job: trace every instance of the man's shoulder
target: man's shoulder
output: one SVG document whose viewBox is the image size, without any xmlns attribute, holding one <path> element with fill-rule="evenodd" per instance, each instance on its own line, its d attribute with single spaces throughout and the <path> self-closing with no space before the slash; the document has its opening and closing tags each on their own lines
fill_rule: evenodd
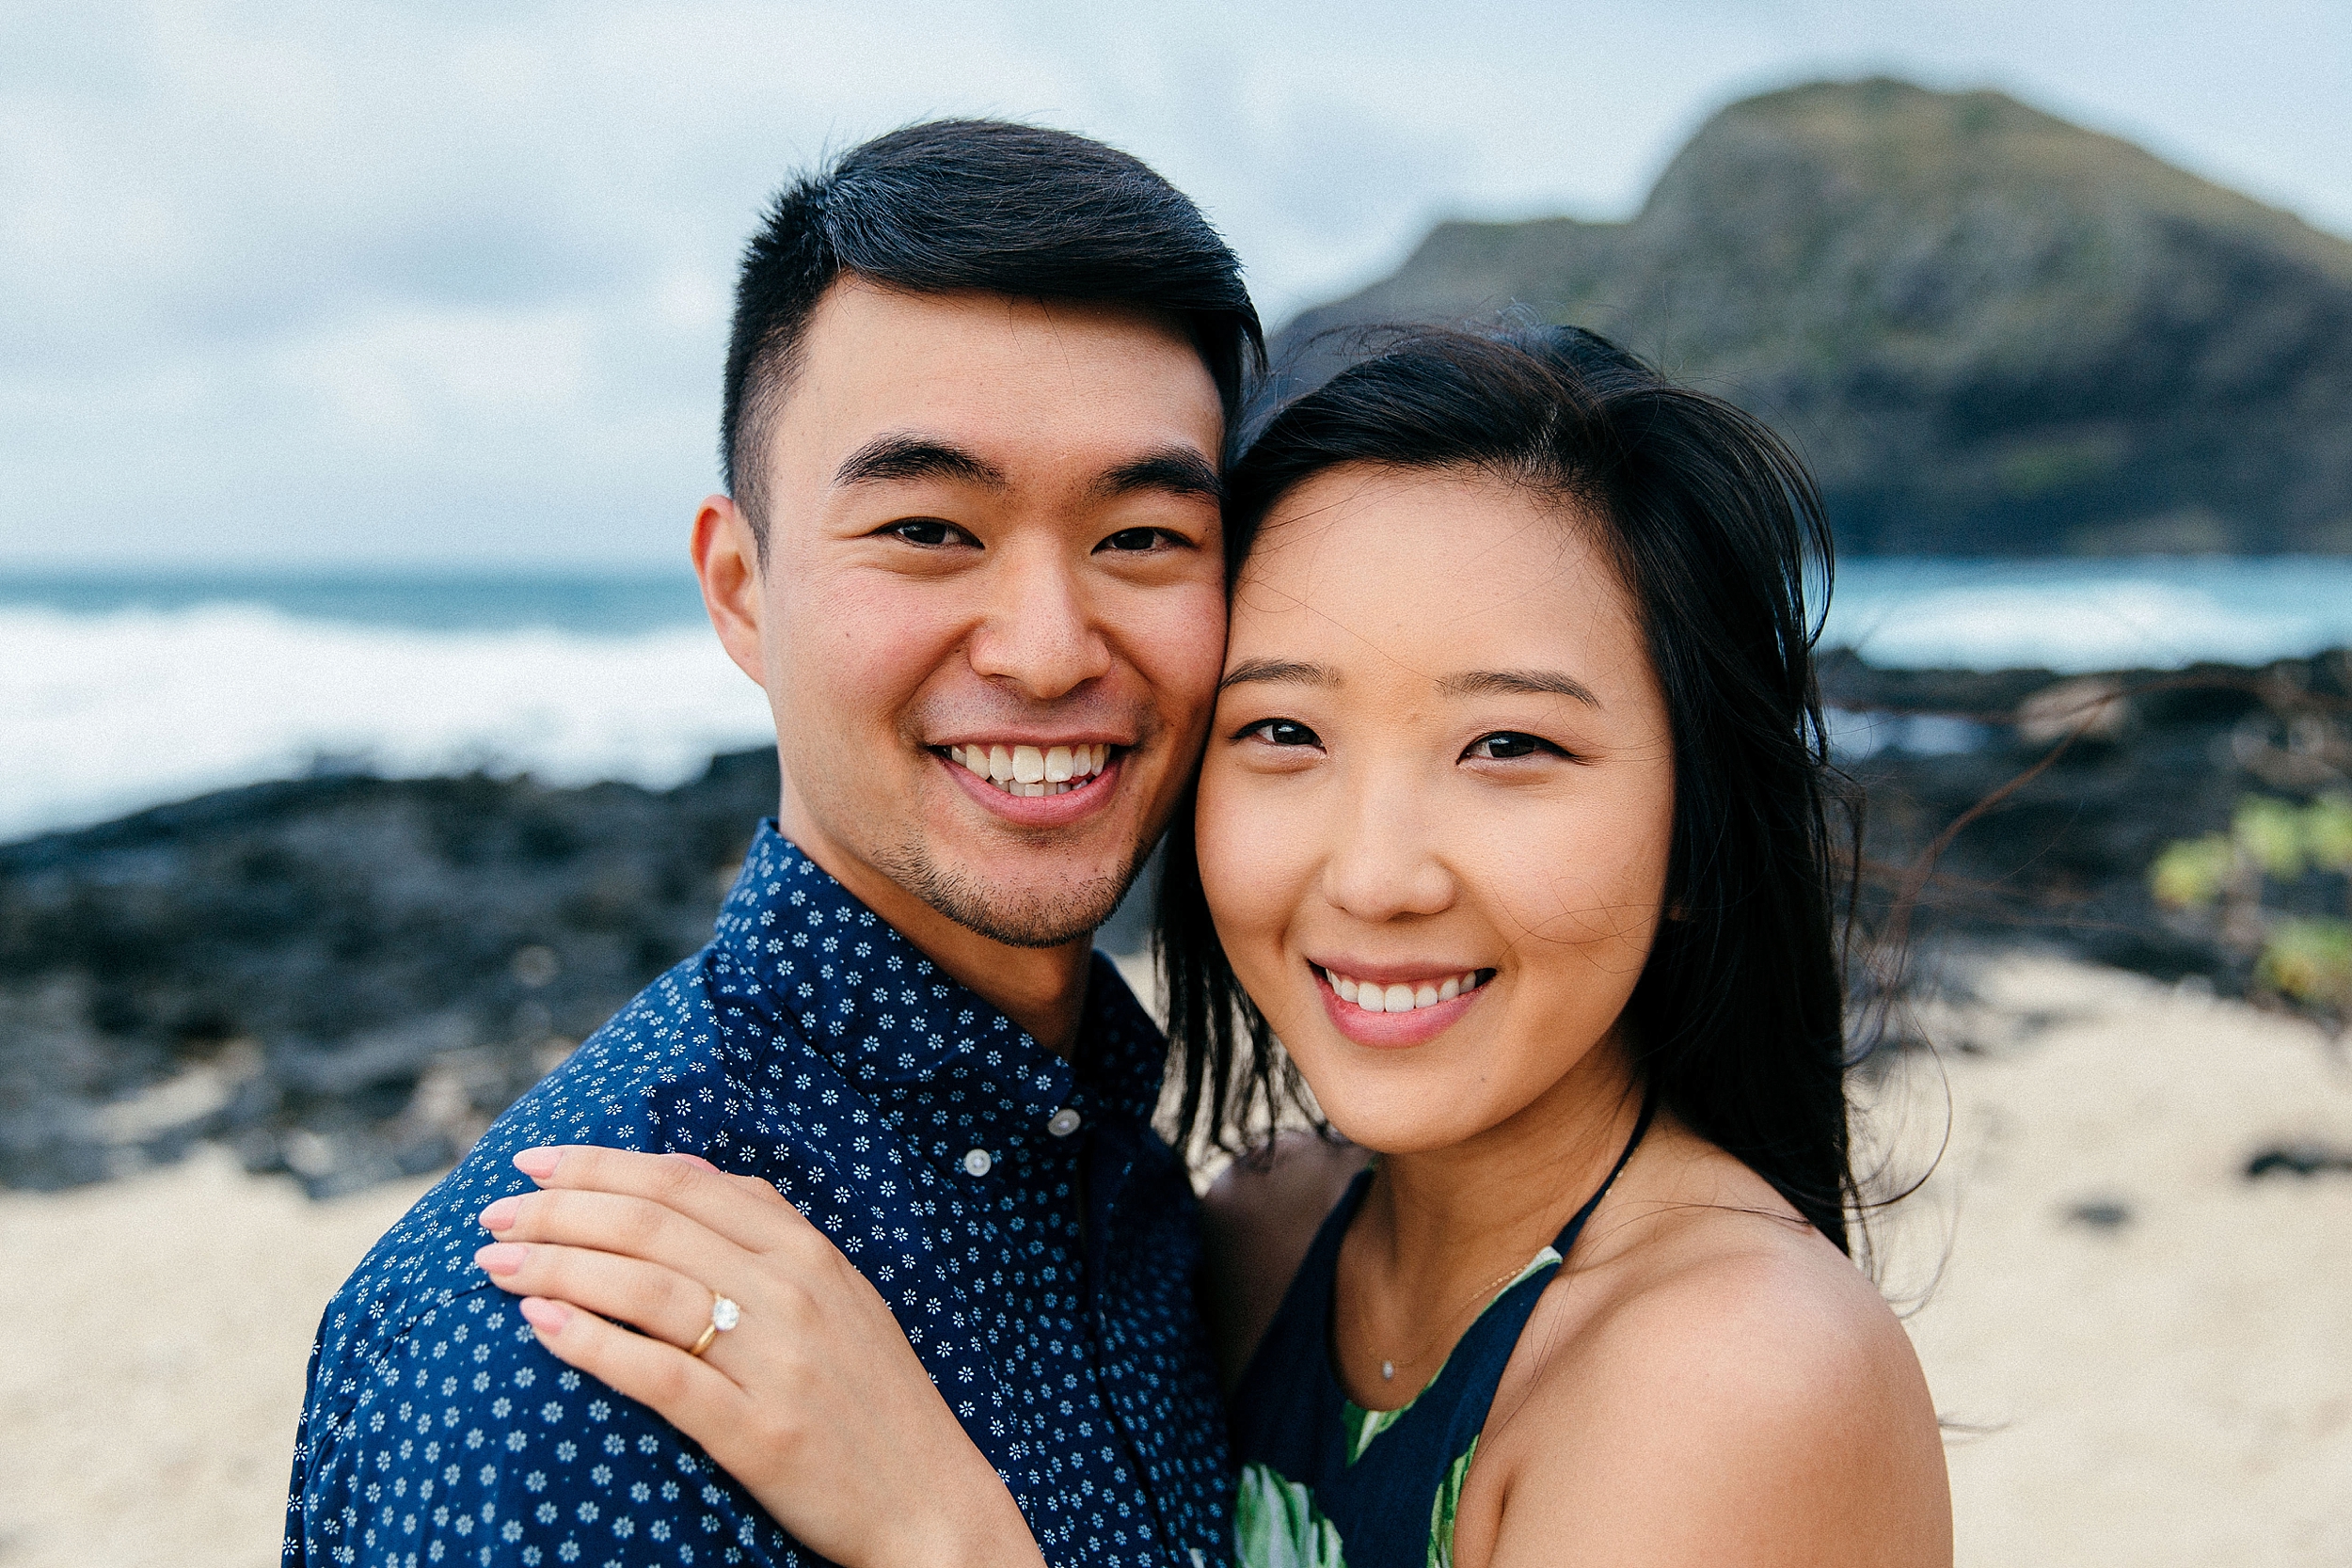
<svg viewBox="0 0 2352 1568">
<path fill-rule="evenodd" d="M 476 1218 L 488 1203 L 533 1186 L 512 1164 L 516 1152 L 548 1144 L 582 1144 L 651 1150 L 697 1146 L 694 1131 L 726 1077 L 726 1034 L 707 972 L 707 949 L 660 975 L 489 1126 L 469 1152 L 377 1242 L 329 1304 L 320 1324 L 318 1349 L 322 1371 L 373 1361 L 428 1315 L 453 1309 L 464 1295 L 491 1288 L 471 1259 L 487 1239 Z"/>
<path fill-rule="evenodd" d="M 478 1225 L 483 1207 L 532 1185 L 512 1164 L 516 1152 L 543 1144 L 585 1142 L 650 1150 L 700 1149 L 723 1128 L 740 1052 L 770 1047 L 775 1034 L 724 1022 L 724 981 L 707 948 L 659 978 L 490 1127 L 469 1153 L 378 1242 L 325 1309 L 297 1442 L 288 1527 L 288 1562 L 370 1560 L 386 1545 L 471 1553 L 492 1542 L 525 1561 L 575 1560 L 597 1535 L 668 1553 L 680 1541 L 763 1564 L 802 1560 L 771 1520 L 658 1416 L 556 1361 L 472 1258 L 489 1237 Z"/>
</svg>

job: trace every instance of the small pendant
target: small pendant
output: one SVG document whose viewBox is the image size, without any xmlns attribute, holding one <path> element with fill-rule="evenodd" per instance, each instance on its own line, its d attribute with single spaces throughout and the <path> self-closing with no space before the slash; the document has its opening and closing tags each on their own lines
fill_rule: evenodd
<svg viewBox="0 0 2352 1568">
<path fill-rule="evenodd" d="M 1381 1364 L 1381 1374 L 1384 1380 L 1392 1380 L 1394 1375 L 1393 1362 L 1384 1360 Z"/>
</svg>

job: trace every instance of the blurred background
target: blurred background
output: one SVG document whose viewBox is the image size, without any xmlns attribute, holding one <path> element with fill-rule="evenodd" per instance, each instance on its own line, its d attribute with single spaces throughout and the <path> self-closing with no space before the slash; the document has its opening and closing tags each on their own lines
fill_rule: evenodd
<svg viewBox="0 0 2352 1568">
<path fill-rule="evenodd" d="M 273 4 L 89 4 L 0 10 L 0 1563 L 261 1563 L 272 1558 L 308 1340 L 322 1303 L 369 1243 L 501 1109 L 656 972 L 695 948 L 775 779 L 765 705 L 709 637 L 684 558 L 692 508 L 710 487 L 733 258 L 764 200 L 788 174 L 910 119 L 984 113 L 1067 126 L 1134 150 L 1198 198 L 1236 246 L 1292 380 L 1327 372 L 1368 324 L 1519 316 L 1587 325 L 1771 420 L 1820 475 L 1841 552 L 1820 643 L 1838 759 L 1867 793 L 1861 1006 L 1860 1135 L 1886 1193 L 1926 1184 L 1873 1219 L 1876 1273 L 1907 1318 L 1947 1423 L 1963 1564 L 2323 1563 L 2352 1560 L 2352 12 L 2338 4 L 1807 3 L 1211 5 Z M 1104 937 L 1142 982 L 1143 933 L 1133 908 Z"/>
</svg>

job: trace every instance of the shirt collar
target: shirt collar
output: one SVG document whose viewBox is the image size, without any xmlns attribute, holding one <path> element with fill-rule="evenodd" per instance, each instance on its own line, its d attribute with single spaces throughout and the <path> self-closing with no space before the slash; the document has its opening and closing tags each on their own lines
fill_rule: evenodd
<svg viewBox="0 0 2352 1568">
<path fill-rule="evenodd" d="M 1055 1111 L 1069 1105 L 1090 1121 L 1103 1115 L 1147 1123 L 1156 1107 L 1166 1057 L 1165 1041 L 1107 958 L 1094 954 L 1073 1066 L 1045 1049 L 999 1009 L 953 979 L 784 836 L 771 818 L 761 823 L 715 925 L 713 978 L 722 995 L 797 1035 L 851 1082 L 881 1099 L 963 1095 L 977 1132 L 1014 1145 L 1029 1143 Z"/>
</svg>

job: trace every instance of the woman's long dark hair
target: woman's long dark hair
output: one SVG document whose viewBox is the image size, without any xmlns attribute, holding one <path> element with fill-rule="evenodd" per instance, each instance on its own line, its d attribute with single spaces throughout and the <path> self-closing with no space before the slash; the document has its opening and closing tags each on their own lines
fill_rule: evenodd
<svg viewBox="0 0 2352 1568">
<path fill-rule="evenodd" d="M 1829 816 L 1837 796 L 1811 657 L 1819 622 L 1807 616 L 1807 571 L 1818 570 L 1825 603 L 1831 555 L 1829 530 L 1812 479 L 1789 449 L 1757 420 L 1723 401 L 1678 386 L 1601 338 L 1575 328 L 1531 328 L 1486 334 L 1415 331 L 1278 410 L 1231 475 L 1228 575 L 1237 574 L 1270 508 L 1309 476 L 1345 463 L 1476 470 L 1556 494 L 1592 522 L 1633 601 L 1670 715 L 1676 755 L 1666 918 L 1627 1008 L 1637 1072 L 1660 1101 L 1697 1133 L 1747 1164 L 1843 1250 L 1856 1199 L 1849 1155 L 1839 872 Z M 1181 1084 L 1180 1145 L 1198 1131 L 1228 1149 L 1261 1132 L 1300 1081 L 1226 962 L 1201 893 L 1189 798 L 1172 827 L 1159 898 L 1159 953 Z"/>
</svg>

